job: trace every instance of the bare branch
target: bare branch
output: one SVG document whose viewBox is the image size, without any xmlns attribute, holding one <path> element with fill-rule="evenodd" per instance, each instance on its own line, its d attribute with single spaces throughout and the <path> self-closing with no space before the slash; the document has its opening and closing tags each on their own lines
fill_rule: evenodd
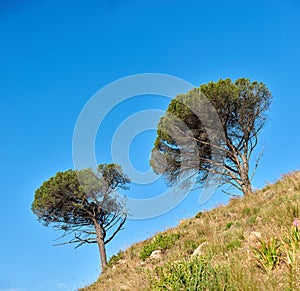
<svg viewBox="0 0 300 291">
<path fill-rule="evenodd" d="M 121 222 L 118 227 L 110 237 L 109 239 L 108 237 L 108 239 L 104 241 L 104 245 L 105 244 L 109 243 L 122 228 L 126 220 L 126 216 Z"/>
</svg>

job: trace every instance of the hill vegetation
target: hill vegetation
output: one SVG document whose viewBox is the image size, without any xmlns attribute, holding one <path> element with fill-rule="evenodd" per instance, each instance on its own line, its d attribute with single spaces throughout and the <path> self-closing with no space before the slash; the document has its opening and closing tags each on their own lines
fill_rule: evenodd
<svg viewBox="0 0 300 291">
<path fill-rule="evenodd" d="M 136 244 L 112 257 L 97 281 L 93 284 L 80 290 L 218 290 L 300 290 L 300 260 L 300 227 L 299 223 L 300 209 L 300 172 L 294 172 L 286 175 L 280 180 L 244 197 L 232 198 L 227 205 L 221 206 L 209 211 L 200 212 L 193 218 L 182 220 L 178 226 L 158 234 L 151 238 Z"/>
</svg>

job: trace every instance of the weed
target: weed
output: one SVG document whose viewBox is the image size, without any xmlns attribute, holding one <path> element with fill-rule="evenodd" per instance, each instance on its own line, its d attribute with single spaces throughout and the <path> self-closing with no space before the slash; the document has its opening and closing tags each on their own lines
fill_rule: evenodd
<svg viewBox="0 0 300 291">
<path fill-rule="evenodd" d="M 231 241 L 226 245 L 226 249 L 229 250 L 233 250 L 237 248 L 241 247 L 241 243 L 240 240 L 236 239 Z"/>
<path fill-rule="evenodd" d="M 151 290 L 167 290 L 178 291 L 185 290 L 189 291 L 204 290 L 236 290 L 232 288 L 230 289 L 228 277 L 229 277 L 229 270 L 224 268 L 213 267 L 208 260 L 203 258 L 201 259 L 193 259 L 189 261 L 178 262 L 172 264 L 168 264 L 163 268 L 158 266 L 155 271 L 157 279 L 150 278 Z"/>
<path fill-rule="evenodd" d="M 199 211 L 201 212 L 198 212 L 195 216 L 195 218 L 201 218 L 203 216 L 203 212 Z"/>
<path fill-rule="evenodd" d="M 251 211 L 252 210 L 248 207 L 244 207 L 246 208 L 243 208 L 242 213 L 243 218 L 245 216 L 250 215 Z"/>
<path fill-rule="evenodd" d="M 123 252 L 120 250 L 117 255 L 113 255 L 108 262 L 107 266 L 111 267 L 112 266 L 118 263 L 118 261 L 124 258 L 124 252 Z"/>
<path fill-rule="evenodd" d="M 295 218 L 292 225 L 290 232 L 284 237 L 282 241 L 284 245 L 287 258 L 288 266 L 293 267 L 296 262 L 296 253 L 299 249 L 300 239 L 300 229 L 299 231 L 300 223 L 298 219 L 299 218 Z"/>
<path fill-rule="evenodd" d="M 251 226 L 254 225 L 254 224 L 256 221 L 257 216 L 255 215 L 251 216 L 247 221 L 247 224 Z"/>
<path fill-rule="evenodd" d="M 280 243 L 277 238 L 272 238 L 267 241 L 260 241 L 260 246 L 256 248 L 253 249 L 257 256 L 257 261 L 259 266 L 268 273 L 274 269 L 275 267 L 279 262 L 279 256 L 280 258 L 279 251 Z"/>
<path fill-rule="evenodd" d="M 231 222 L 228 222 L 225 227 L 225 230 L 229 230 L 227 229 L 231 228 L 231 226 L 235 223 Z"/>
<path fill-rule="evenodd" d="M 176 233 L 171 233 L 173 234 L 159 234 L 156 236 L 154 238 L 151 242 L 145 245 L 140 253 L 140 259 L 144 261 L 145 259 L 149 257 L 153 250 L 165 250 L 170 248 L 176 243 L 174 242 L 180 238 L 180 234 Z"/>
<path fill-rule="evenodd" d="M 299 205 L 297 204 L 293 204 L 291 205 L 290 206 L 290 210 L 292 217 L 299 217 L 300 213 L 299 209 Z"/>
<path fill-rule="evenodd" d="M 185 240 L 184 243 L 184 249 L 185 249 L 187 253 L 192 254 L 195 249 L 196 249 L 198 245 L 195 241 L 191 240 Z"/>
</svg>

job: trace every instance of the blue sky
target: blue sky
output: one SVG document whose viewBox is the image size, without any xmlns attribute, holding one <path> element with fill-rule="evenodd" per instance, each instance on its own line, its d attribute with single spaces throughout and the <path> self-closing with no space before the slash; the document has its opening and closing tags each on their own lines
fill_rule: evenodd
<svg viewBox="0 0 300 291">
<path fill-rule="evenodd" d="M 277 179 L 286 172 L 299 169 L 299 152 L 300 145 L 299 124 L 300 93 L 298 89 L 300 60 L 300 6 L 297 0 L 273 1 L 143 1 L 59 1 L 0 1 L 0 95 L 1 105 L 0 124 L 1 188 L 0 225 L 1 229 L 0 252 L 0 290 L 72 290 L 95 281 L 99 273 L 99 258 L 96 246 L 87 246 L 74 250 L 72 246 L 55 247 L 51 246 L 60 234 L 39 224 L 30 209 L 35 189 L 57 172 L 73 168 L 72 153 L 72 137 L 77 118 L 83 107 L 92 95 L 104 86 L 120 78 L 139 73 L 161 73 L 177 76 L 197 86 L 201 84 L 227 77 L 234 79 L 245 76 L 266 83 L 274 96 L 269 120 L 260 139 L 265 151 L 253 183 L 258 188 Z M 158 231 L 174 225 L 182 218 L 192 216 L 199 210 L 227 201 L 222 193 L 218 192 L 202 208 L 197 202 L 199 193 L 193 192 L 183 203 L 167 214 L 147 220 L 128 220 L 125 229 L 106 247 L 109 256 L 137 241 L 144 239 Z M 97 134 L 96 148 L 97 162 L 109 162 L 110 139 L 114 129 L 110 120 L 115 124 L 120 116 L 126 116 L 150 107 L 165 110 L 169 104 L 165 98 L 145 97 L 115 109 L 103 124 L 103 130 Z M 142 171 L 148 168 L 148 158 L 155 135 L 153 131 L 148 131 L 134 138 L 129 152 L 133 165 Z M 131 195 L 144 195 L 161 191 L 157 184 L 134 188 Z"/>
</svg>

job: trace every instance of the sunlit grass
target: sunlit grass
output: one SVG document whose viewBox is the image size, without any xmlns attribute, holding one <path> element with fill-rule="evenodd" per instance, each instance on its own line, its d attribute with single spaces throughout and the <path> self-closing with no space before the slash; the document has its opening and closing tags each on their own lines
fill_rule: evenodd
<svg viewBox="0 0 300 291">
<path fill-rule="evenodd" d="M 238 290 L 300 290 L 299 261 L 300 257 L 299 242 L 300 238 L 298 230 L 300 202 L 300 172 L 294 172 L 284 176 L 281 180 L 272 185 L 268 185 L 250 196 L 231 199 L 227 205 L 218 207 L 210 211 L 200 212 L 194 218 L 183 220 L 176 227 L 157 235 L 156 237 L 165 238 L 165 243 L 169 246 L 164 249 L 161 259 L 151 260 L 146 256 L 142 261 L 141 254 L 146 247 L 156 243 L 152 238 L 134 245 L 115 257 L 96 282 L 83 290 L 160 290 L 201 290 L 205 290 L 194 286 L 210 286 L 208 290 Z M 202 243 L 201 254 L 197 257 L 191 257 L 193 251 Z M 261 237 L 257 240 L 251 233 L 258 233 Z M 178 286 L 178 276 L 183 279 Z M 198 272 L 190 272 L 194 269 Z M 163 289 L 164 284 L 168 287 Z M 156 247 L 160 247 L 158 242 Z"/>
</svg>

